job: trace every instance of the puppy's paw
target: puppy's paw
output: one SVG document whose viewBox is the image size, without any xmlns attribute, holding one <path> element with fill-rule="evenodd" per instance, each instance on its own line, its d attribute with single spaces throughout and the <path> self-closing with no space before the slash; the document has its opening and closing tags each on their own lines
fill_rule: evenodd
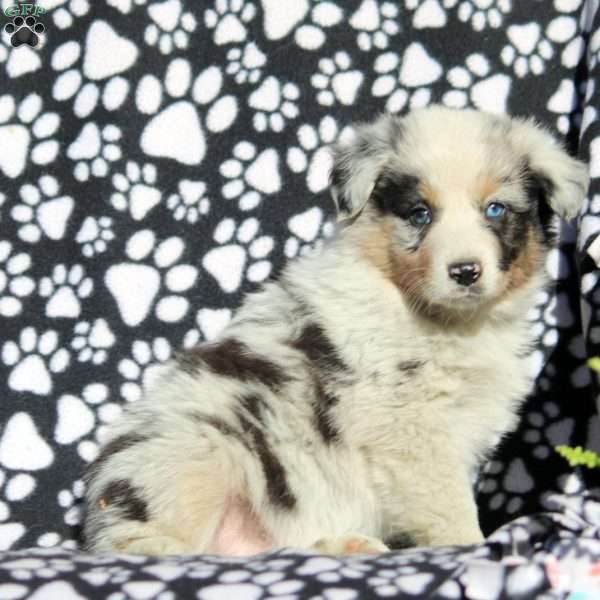
<svg viewBox="0 0 600 600">
<path fill-rule="evenodd" d="M 312 545 L 310 548 L 324 554 L 340 555 L 359 554 L 378 554 L 391 551 L 382 541 L 376 538 L 356 533 L 351 533 L 340 537 L 326 538 L 322 538 Z"/>
<path fill-rule="evenodd" d="M 192 554 L 192 549 L 188 547 L 179 540 L 169 536 L 161 536 L 157 536 L 138 538 L 130 538 L 114 544 L 116 551 L 128 554 L 155 555 L 169 555 Z"/>
</svg>

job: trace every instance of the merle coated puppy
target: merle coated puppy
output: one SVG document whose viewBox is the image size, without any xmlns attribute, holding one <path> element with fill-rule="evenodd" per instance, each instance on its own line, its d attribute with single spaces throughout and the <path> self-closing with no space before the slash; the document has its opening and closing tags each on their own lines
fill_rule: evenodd
<svg viewBox="0 0 600 600">
<path fill-rule="evenodd" d="M 385 541 L 401 538 L 420 545 L 465 544 L 482 540 L 472 489 L 473 474 L 501 437 L 516 426 L 518 410 L 532 383 L 525 358 L 534 342 L 526 315 L 545 282 L 545 258 L 554 241 L 554 213 L 568 219 L 578 214 L 588 186 L 587 170 L 534 122 L 472 111 L 430 107 L 402 117 L 384 116 L 372 124 L 359 126 L 352 141 L 333 149 L 332 189 L 342 216 L 336 235 L 319 251 L 288 264 L 279 280 L 250 295 L 218 340 L 182 352 L 145 397 L 127 410 L 87 473 L 87 511 L 84 530 L 88 549 L 98 552 L 252 554 L 282 546 L 305 547 L 332 553 L 386 551 Z"/>
</svg>

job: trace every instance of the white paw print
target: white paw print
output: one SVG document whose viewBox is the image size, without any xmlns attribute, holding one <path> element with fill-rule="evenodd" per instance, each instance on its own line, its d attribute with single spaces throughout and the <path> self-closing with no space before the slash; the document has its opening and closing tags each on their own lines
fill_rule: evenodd
<svg viewBox="0 0 600 600">
<path fill-rule="evenodd" d="M 90 28 L 87 38 L 85 50 L 83 44 L 75 41 L 69 41 L 62 44 L 53 52 L 51 63 L 52 68 L 57 74 L 52 90 L 52 97 L 59 102 L 72 101 L 74 114 L 81 119 L 86 119 L 100 104 L 106 111 L 115 111 L 123 106 L 129 95 L 130 82 L 118 73 L 128 70 L 135 61 L 138 51 L 128 47 L 121 49 L 121 62 L 116 65 L 107 65 L 84 58 L 84 54 L 92 57 L 102 52 L 102 46 L 110 42 L 115 33 L 107 23 L 95 21 Z M 117 59 L 106 57 L 106 52 L 102 57 L 110 62 Z M 121 40 L 122 43 L 131 43 Z"/>
<path fill-rule="evenodd" d="M 135 161 L 127 161 L 125 173 L 118 173 L 113 176 L 112 182 L 117 191 L 111 195 L 111 203 L 116 210 L 129 212 L 134 220 L 142 220 L 154 207 L 160 203 L 162 195 L 158 188 L 154 187 L 157 179 L 157 174 L 155 166 L 151 164 L 145 164 L 142 169 Z"/>
<path fill-rule="evenodd" d="M 277 78 L 270 76 L 262 83 L 260 87 L 251 94 L 248 101 L 249 106 L 256 110 L 253 120 L 253 125 L 257 131 L 262 132 L 268 129 L 279 132 L 285 128 L 285 119 L 295 119 L 299 113 L 297 103 L 300 94 L 298 86 L 289 82 L 282 85 Z"/>
<path fill-rule="evenodd" d="M 254 42 L 248 42 L 243 48 L 239 47 L 232 48 L 228 51 L 227 56 L 228 64 L 226 68 L 226 74 L 235 76 L 235 82 L 239 84 L 250 83 L 256 83 L 259 79 L 262 72 L 262 68 L 266 63 L 266 56 L 258 47 Z"/>
<path fill-rule="evenodd" d="M 566 78 L 561 81 L 557 90 L 549 99 L 547 105 L 547 109 L 551 112 L 557 115 L 556 127 L 562 134 L 567 135 L 573 126 L 580 129 L 582 122 L 582 117 L 581 106 L 588 106 L 584 100 L 589 88 L 589 82 L 581 82 L 579 90 L 571 78 Z"/>
<path fill-rule="evenodd" d="M 158 45 L 160 52 L 166 55 L 171 53 L 176 48 L 182 50 L 188 47 L 190 35 L 196 30 L 197 24 L 195 17 L 191 12 L 183 12 L 182 0 L 171 0 L 170 2 L 153 4 L 148 7 L 148 12 L 153 22 L 146 27 L 144 38 L 147 44 L 154 46 Z"/>
<path fill-rule="evenodd" d="M 91 278 L 85 276 L 85 272 L 82 266 L 78 264 L 68 268 L 62 263 L 54 267 L 51 277 L 43 277 L 39 284 L 39 294 L 47 300 L 45 311 L 46 316 L 50 318 L 78 318 L 81 312 L 81 301 L 90 296 L 93 290 L 93 282 Z"/>
<path fill-rule="evenodd" d="M 202 263 L 204 267 L 217 281 L 222 290 L 228 293 L 235 292 L 240 286 L 245 275 L 248 280 L 254 283 L 263 282 L 269 275 L 273 266 L 267 258 L 275 245 L 272 237 L 264 235 L 257 237 L 261 226 L 256 218 L 247 218 L 238 225 L 233 219 L 227 218 L 219 223 L 214 232 L 213 238 L 220 246 L 211 250 L 204 256 Z"/>
<path fill-rule="evenodd" d="M 82 254 L 89 258 L 101 254 L 107 250 L 108 243 L 113 240 L 115 236 L 112 230 L 113 219 L 109 217 L 103 216 L 98 218 L 89 216 L 85 219 L 75 238 L 77 242 L 82 245 Z"/>
<path fill-rule="evenodd" d="M 229 309 L 213 309 L 203 308 L 198 311 L 196 315 L 196 323 L 197 327 L 191 329 L 185 334 L 182 345 L 185 348 L 191 348 L 197 345 L 203 341 L 211 341 L 217 338 L 231 320 L 233 312 Z"/>
<path fill-rule="evenodd" d="M 123 14 L 129 14 L 131 11 L 139 6 L 144 6 L 147 2 L 147 0 L 106 0 L 107 4 L 119 10 Z"/>
<path fill-rule="evenodd" d="M 91 122 L 85 125 L 77 138 L 67 149 L 67 157 L 76 162 L 73 173 L 75 178 L 81 182 L 88 181 L 91 175 L 97 178 L 106 177 L 109 173 L 109 163 L 119 160 L 122 155 L 120 147 L 117 143 L 121 138 L 121 131 L 116 125 L 106 125 L 101 131 L 96 123 Z"/>
<path fill-rule="evenodd" d="M 0 240 L 0 316 L 5 317 L 12 317 L 21 313 L 22 309 L 22 299 L 30 295 L 35 287 L 35 282 L 25 274 L 30 269 L 31 263 L 31 259 L 29 255 L 25 253 L 14 253 L 13 248 L 11 243 L 5 240 Z"/>
<path fill-rule="evenodd" d="M 2 221 L 2 208 L 3 206 L 6 202 L 6 196 L 4 193 L 0 192 L 0 224 Z"/>
<path fill-rule="evenodd" d="M 23 46 L 14 48 L 10 42 L 11 35 L 5 32 L 3 26 L 0 30 L 0 65 L 5 64 L 4 68 L 8 76 L 13 79 L 20 77 L 26 74 L 34 72 L 38 70 L 42 67 L 42 61 L 38 53 L 46 44 L 46 35 L 39 36 L 39 42 L 34 51 L 27 52 L 23 55 Z"/>
<path fill-rule="evenodd" d="M 164 368 L 163 364 L 171 358 L 173 353 L 170 343 L 167 339 L 159 337 L 149 342 L 138 340 L 132 344 L 131 357 L 119 361 L 118 370 L 126 381 L 122 384 L 120 389 L 122 397 L 128 402 L 133 402 L 141 398 L 143 391 L 151 387 Z"/>
<path fill-rule="evenodd" d="M 470 22 L 475 31 L 481 31 L 488 27 L 497 29 L 502 25 L 504 16 L 512 10 L 511 0 L 444 0 L 444 6 L 447 8 L 452 8 L 458 4 L 458 17 L 463 22 Z"/>
<path fill-rule="evenodd" d="M 256 9 L 254 3 L 243 0 L 216 0 L 214 9 L 207 9 L 204 14 L 205 24 L 208 28 L 214 30 L 213 37 L 214 42 L 218 45 L 245 41 L 248 34 L 247 25 L 256 16 Z"/>
<path fill-rule="evenodd" d="M 581 59 L 586 49 L 580 25 L 575 17 L 562 15 L 553 19 L 547 26 L 545 32 L 547 38 L 558 45 L 564 46 L 561 55 L 561 61 L 562 65 L 571 69 L 575 68 Z"/>
<path fill-rule="evenodd" d="M 375 80 L 372 87 L 372 94 L 376 97 L 382 97 L 389 96 L 386 105 L 386 111 L 393 113 L 398 113 L 408 105 L 413 109 L 429 104 L 432 94 L 430 86 L 442 76 L 443 70 L 439 62 L 430 56 L 425 48 L 420 43 L 416 42 L 407 47 L 402 59 L 394 52 L 388 52 L 381 55 L 375 61 L 374 69 L 379 75 Z"/>
<path fill-rule="evenodd" d="M 30 243 L 37 243 L 43 235 L 54 241 L 61 240 L 66 232 L 68 222 L 74 208 L 74 200 L 68 196 L 60 196 L 60 185 L 54 177 L 45 175 L 38 180 L 38 185 L 26 184 L 20 187 L 19 192 L 21 203 L 16 204 L 11 211 L 11 217 L 20 224 L 18 231 L 19 238 Z"/>
<path fill-rule="evenodd" d="M 551 43 L 544 37 L 540 25 L 534 22 L 524 25 L 511 25 L 507 30 L 507 36 L 511 44 L 504 46 L 500 54 L 502 62 L 508 66 L 512 66 L 516 75 L 521 78 L 529 74 L 540 75 L 545 71 L 545 61 L 553 57 L 554 51 Z"/>
<path fill-rule="evenodd" d="M 318 207 L 314 207 L 290 218 L 288 222 L 288 228 L 293 235 L 286 240 L 284 247 L 284 253 L 288 258 L 292 258 L 298 255 L 305 255 L 322 246 L 323 239 L 332 236 L 334 229 L 333 222 L 325 220 L 325 216 L 323 210 Z"/>
<path fill-rule="evenodd" d="M 53 388 L 52 375 L 64 372 L 70 363 L 70 352 L 58 346 L 59 339 L 56 331 L 50 329 L 39 336 L 34 327 L 27 327 L 21 331 L 18 344 L 13 341 L 6 342 L 2 348 L 2 359 L 5 365 L 12 368 L 8 378 L 8 384 L 11 389 L 18 392 L 30 392 L 37 395 L 46 395 L 51 393 Z"/>
<path fill-rule="evenodd" d="M 281 180 L 279 172 L 279 155 L 274 148 L 265 149 L 259 155 L 255 145 L 245 141 L 237 143 L 233 150 L 233 158 L 225 161 L 220 167 L 220 174 L 230 180 L 222 187 L 222 194 L 227 199 L 238 199 L 240 211 L 248 211 L 259 205 L 262 200 L 262 194 L 272 194 L 281 190 Z"/>
<path fill-rule="evenodd" d="M 86 321 L 78 322 L 74 329 L 74 336 L 71 345 L 73 349 L 77 352 L 77 358 L 79 362 L 91 362 L 96 365 L 104 363 L 108 356 L 107 350 L 111 348 L 115 342 L 115 337 L 105 319 L 96 319 L 93 323 Z"/>
<path fill-rule="evenodd" d="M 185 220 L 191 224 L 198 222 L 200 216 L 208 214 L 211 205 L 210 199 L 206 197 L 206 185 L 203 181 L 183 180 L 178 183 L 178 193 L 170 195 L 167 201 L 167 207 L 172 211 L 173 215 L 176 220 Z"/>
<path fill-rule="evenodd" d="M 189 166 L 198 166 L 206 155 L 207 141 L 204 128 L 213 133 L 225 131 L 232 125 L 238 115 L 238 106 L 236 98 L 231 95 L 219 96 L 223 86 L 223 76 L 220 68 L 216 66 L 208 66 L 192 81 L 192 65 L 188 60 L 179 58 L 171 61 L 162 80 L 153 75 L 144 75 L 138 85 L 136 95 L 136 106 L 141 113 L 153 116 L 144 128 L 140 141 L 141 150 L 149 156 L 170 158 Z M 165 95 L 171 99 L 170 103 L 160 111 Z M 201 106 L 201 113 L 197 110 L 196 105 Z"/>
<path fill-rule="evenodd" d="M 106 273 L 105 282 L 116 302 L 123 320 L 129 326 L 137 326 L 145 320 L 153 307 L 156 316 L 159 320 L 169 323 L 180 321 L 187 313 L 190 305 L 189 301 L 183 294 L 190 291 L 196 281 L 198 274 L 198 269 L 190 264 L 177 264 L 185 250 L 185 245 L 181 238 L 173 236 L 157 244 L 156 235 L 150 230 L 145 229 L 132 235 L 126 245 L 125 253 L 130 261 L 111 266 Z M 131 293 L 131 281 L 135 281 L 136 293 Z"/>
<path fill-rule="evenodd" d="M 0 526 L 2 529 L 4 539 L 0 539 L 0 550 L 8 550 L 24 533 L 25 529 L 22 524 L 14 522 L 7 523 L 11 517 L 11 505 L 26 499 L 36 490 L 37 483 L 34 477 L 27 473 L 13 473 L 8 472 L 8 477 L 4 470 L 0 468 Z"/>
<path fill-rule="evenodd" d="M 369 51 L 373 48 L 384 49 L 388 47 L 391 37 L 397 34 L 401 30 L 398 24 L 399 12 L 397 5 L 391 2 L 387 2 L 379 3 L 368 0 L 364 0 L 354 14 L 350 18 L 349 23 L 354 29 L 359 31 L 357 38 L 357 43 L 360 49 L 364 51 Z"/>
<path fill-rule="evenodd" d="M 448 106 L 456 108 L 463 108 L 471 103 L 478 109 L 490 112 L 502 113 L 506 112 L 507 101 L 510 89 L 511 81 L 507 75 L 500 73 L 493 74 L 489 61 L 483 54 L 475 53 L 468 56 L 465 62 L 465 66 L 454 67 L 447 72 L 447 79 L 453 90 L 445 93 L 442 98 L 443 102 Z"/>
<path fill-rule="evenodd" d="M 59 491 L 57 495 L 58 505 L 65 510 L 64 519 L 65 524 L 72 526 L 79 525 L 82 519 L 83 499 L 85 491 L 85 486 L 83 480 L 76 480 L 72 485 L 70 489 L 64 489 Z"/>
<path fill-rule="evenodd" d="M 53 112 L 43 112 L 43 101 L 40 95 L 32 93 L 27 96 L 17 105 L 13 97 L 7 94 L 0 96 L 0 172 L 10 178 L 16 178 L 22 174 L 29 159 L 36 165 L 46 165 L 55 160 L 59 152 L 59 142 L 51 138 L 58 132 L 61 120 L 58 114 Z"/>
<path fill-rule="evenodd" d="M 90 5 L 88 0 L 55 0 L 52 4 L 53 9 L 51 12 L 55 26 L 61 29 L 66 29 L 72 26 L 74 22 L 74 17 L 81 17 L 89 13 Z"/>
<path fill-rule="evenodd" d="M 333 116 L 324 116 L 317 127 L 307 124 L 302 125 L 298 130 L 297 135 L 299 145 L 291 147 L 287 154 L 287 164 L 294 173 L 306 173 L 306 181 L 308 189 L 314 193 L 323 192 L 328 186 L 332 160 L 331 152 L 327 147 L 339 139 L 345 139 L 351 135 L 352 130 L 348 125 L 340 132 Z"/>
<path fill-rule="evenodd" d="M 99 444 L 103 442 L 107 433 L 107 425 L 116 420 L 122 414 L 122 406 L 118 403 L 109 401 L 110 391 L 106 385 L 101 383 L 90 383 L 84 387 L 81 397 L 69 394 L 61 396 L 57 402 L 57 420 L 54 432 L 54 438 L 57 443 L 63 445 L 77 444 L 77 451 L 80 457 L 87 463 L 92 462 L 98 454 Z"/>
<path fill-rule="evenodd" d="M 322 58 L 319 62 L 319 67 L 320 73 L 313 74 L 310 81 L 314 87 L 320 90 L 317 94 L 317 100 L 321 105 L 332 106 L 336 100 L 342 104 L 347 105 L 351 105 L 354 103 L 364 78 L 363 74 L 360 71 L 351 69 L 351 57 L 344 51 L 338 51 L 333 58 Z"/>
</svg>

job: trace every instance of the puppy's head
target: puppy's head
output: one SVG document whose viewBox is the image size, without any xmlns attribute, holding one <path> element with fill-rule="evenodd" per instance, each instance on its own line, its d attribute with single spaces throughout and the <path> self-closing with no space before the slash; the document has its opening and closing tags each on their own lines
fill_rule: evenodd
<svg viewBox="0 0 600 600">
<path fill-rule="evenodd" d="M 588 187 L 587 168 L 566 153 L 551 135 L 532 122 L 470 110 L 455 110 L 435 106 L 414 111 L 404 118 L 384 116 L 373 124 L 358 127 L 353 141 L 334 148 L 334 164 L 331 176 L 332 190 L 342 218 L 349 219 L 352 239 L 360 246 L 361 252 L 395 284 L 417 307 L 447 311 L 473 310 L 490 304 L 523 287 L 540 273 L 546 253 L 554 241 L 554 213 L 569 220 L 578 214 Z"/>
</svg>

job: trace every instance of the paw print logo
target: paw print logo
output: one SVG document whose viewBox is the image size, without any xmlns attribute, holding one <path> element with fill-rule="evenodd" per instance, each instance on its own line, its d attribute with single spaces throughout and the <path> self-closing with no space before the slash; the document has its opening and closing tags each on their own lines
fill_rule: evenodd
<svg viewBox="0 0 600 600">
<path fill-rule="evenodd" d="M 204 128 L 213 133 L 223 132 L 232 125 L 238 115 L 238 106 L 236 98 L 231 95 L 219 97 L 223 84 L 223 76 L 219 67 L 210 66 L 205 69 L 192 81 L 192 68 L 190 62 L 184 59 L 173 59 L 167 68 L 165 76 L 162 81 L 153 75 L 147 75 L 142 78 L 137 88 L 136 97 L 137 109 L 144 114 L 153 116 L 144 128 L 140 141 L 141 148 L 146 155 L 156 157 L 167 157 L 189 166 L 198 166 L 202 161 L 206 153 L 207 142 Z M 171 99 L 170 103 L 160 111 L 165 96 Z M 201 108 L 201 114 L 197 111 L 196 104 Z M 177 136 L 172 135 L 173 130 L 179 132 Z"/>
<path fill-rule="evenodd" d="M 18 16 L 4 26 L 4 30 L 10 37 L 10 41 L 13 47 L 18 47 L 24 44 L 34 47 L 38 46 L 40 41 L 40 37 L 45 31 L 45 26 L 33 16 L 22 17 Z"/>
<path fill-rule="evenodd" d="M 288 258 L 292 258 L 298 255 L 304 256 L 323 245 L 323 239 L 332 236 L 334 229 L 333 222 L 325 220 L 325 216 L 322 209 L 318 207 L 314 207 L 292 217 L 288 220 L 288 228 L 293 235 L 286 240 L 284 247 L 284 253 Z"/>
<path fill-rule="evenodd" d="M 57 332 L 53 330 L 49 330 L 39 335 L 34 327 L 26 327 L 20 334 L 18 343 L 9 340 L 2 346 L 2 359 L 5 365 L 11 368 L 8 380 L 9 387 L 16 392 L 29 392 L 40 396 L 51 394 L 53 387 L 52 376 L 61 373 L 66 370 L 70 362 L 70 353 L 65 349 L 59 347 L 59 340 Z"/>
<path fill-rule="evenodd" d="M 116 125 L 107 125 L 101 130 L 95 122 L 85 124 L 76 140 L 67 148 L 67 156 L 76 163 L 73 173 L 75 178 L 81 182 L 88 181 L 90 177 L 103 178 L 109 174 L 109 164 L 120 159 L 122 155 L 120 147 L 117 143 L 121 138 L 121 131 Z"/>
<path fill-rule="evenodd" d="M 52 240 L 61 240 L 65 234 L 70 217 L 74 208 L 74 200 L 69 196 L 60 196 L 60 186 L 57 180 L 51 176 L 42 176 L 38 181 L 37 186 L 30 184 L 25 184 L 18 190 L 21 201 L 14 206 L 11 212 L 11 217 L 20 224 L 18 231 L 19 238 L 29 243 L 37 243 L 43 235 Z"/>
<path fill-rule="evenodd" d="M 184 12 L 181 0 L 171 0 L 170 2 L 153 4 L 148 7 L 148 13 L 153 22 L 145 28 L 145 42 L 151 46 L 157 46 L 162 54 L 167 55 L 172 53 L 175 48 L 182 50 L 188 47 L 190 36 L 196 29 L 197 23 L 194 15 L 190 12 Z"/>
<path fill-rule="evenodd" d="M 137 326 L 145 320 L 154 306 L 155 317 L 164 322 L 171 323 L 181 321 L 188 311 L 190 302 L 182 294 L 189 291 L 195 284 L 198 274 L 198 269 L 190 264 L 177 264 L 185 250 L 185 245 L 181 238 L 173 236 L 157 244 L 156 235 L 150 230 L 142 230 L 131 236 L 127 243 L 125 253 L 130 261 L 111 266 L 106 273 L 105 282 L 118 307 L 123 321 L 129 326 Z M 131 281 L 136 281 L 136 294 L 131 293 Z"/>
<path fill-rule="evenodd" d="M 98 218 L 94 217 L 87 217 L 76 235 L 76 242 L 82 245 L 82 253 L 85 257 L 90 258 L 107 251 L 108 243 L 116 237 L 112 231 L 113 219 L 109 217 L 103 216 Z"/>
<path fill-rule="evenodd" d="M 228 218 L 219 223 L 214 232 L 213 238 L 220 246 L 211 250 L 203 258 L 202 265 L 215 279 L 223 291 L 227 293 L 232 293 L 238 290 L 245 275 L 248 280 L 254 283 L 263 282 L 269 275 L 273 266 L 267 258 L 274 246 L 273 238 L 265 235 L 258 236 L 260 226 L 258 220 L 254 218 L 248 218 L 237 225 L 234 220 Z"/>
<path fill-rule="evenodd" d="M 216 0 L 215 9 L 207 9 L 204 14 L 205 24 L 209 29 L 214 30 L 213 37 L 214 42 L 219 45 L 245 41 L 248 33 L 247 28 L 248 25 L 256 15 L 256 9 L 253 3 L 242 0 Z"/>
<path fill-rule="evenodd" d="M 306 181 L 308 189 L 314 193 L 323 192 L 328 186 L 332 160 L 331 153 L 327 147 L 337 140 L 349 137 L 353 131 L 348 125 L 340 132 L 333 116 L 324 116 L 317 127 L 307 124 L 302 125 L 297 131 L 298 146 L 294 146 L 289 149 L 287 155 L 287 164 L 294 173 L 306 173 Z"/>
<path fill-rule="evenodd" d="M 256 146 L 246 141 L 237 143 L 233 150 L 233 158 L 225 161 L 220 168 L 220 173 L 229 180 L 222 188 L 223 196 L 227 199 L 238 199 L 239 208 L 244 211 L 251 210 L 260 204 L 263 194 L 272 194 L 278 192 L 281 188 L 281 180 L 279 172 L 279 155 L 275 149 L 269 148 L 258 153 Z"/>
<path fill-rule="evenodd" d="M 388 97 L 386 104 L 386 110 L 393 113 L 401 112 L 408 104 L 411 109 L 424 106 L 430 102 L 432 93 L 430 86 L 442 76 L 443 70 L 438 61 L 431 57 L 420 43 L 415 42 L 406 49 L 402 59 L 395 52 L 388 52 L 381 55 L 375 61 L 374 69 L 379 75 L 375 80 L 372 87 L 372 94 L 376 97 Z"/>
<path fill-rule="evenodd" d="M 157 179 L 157 172 L 155 166 L 151 164 L 146 164 L 141 168 L 135 161 L 128 161 L 125 173 L 119 173 L 113 176 L 113 185 L 117 191 L 111 197 L 111 203 L 116 210 L 130 213 L 134 220 L 141 220 L 160 202 L 162 194 L 154 185 Z"/>
<path fill-rule="evenodd" d="M 81 301 L 90 296 L 93 290 L 93 282 L 91 278 L 85 276 L 85 271 L 81 265 L 74 265 L 68 269 L 63 263 L 55 266 L 51 276 L 41 278 L 39 286 L 39 294 L 47 300 L 45 311 L 46 316 L 50 318 L 78 318 L 81 312 Z"/>
<path fill-rule="evenodd" d="M 458 16 L 461 21 L 466 23 L 470 21 L 472 28 L 476 31 L 482 31 L 488 27 L 497 29 L 502 25 L 504 16 L 512 10 L 511 0 L 464 0 L 459 2 L 459 0 L 444 0 L 444 6 L 447 8 L 452 8 L 458 5 Z"/>
<path fill-rule="evenodd" d="M 504 64 L 512 67 L 516 75 L 521 78 L 529 74 L 540 75 L 545 71 L 545 62 L 553 57 L 554 53 L 552 45 L 544 36 L 539 24 L 532 22 L 525 25 L 511 25 L 507 30 L 507 37 L 511 43 L 503 48 L 500 55 Z"/>
<path fill-rule="evenodd" d="M 11 95 L 0 96 L 0 148 L 10 148 L 10 152 L 0 152 L 0 171 L 10 178 L 16 178 L 22 174 L 29 158 L 35 165 L 46 165 L 54 161 L 58 154 L 59 146 L 58 142 L 52 138 L 60 127 L 60 117 L 55 113 L 43 112 L 43 102 L 40 95 L 32 93 L 27 96 L 17 105 Z"/>
<path fill-rule="evenodd" d="M 109 388 L 105 384 L 97 383 L 90 383 L 84 387 L 82 392 L 79 396 L 68 394 L 61 396 L 57 402 L 57 420 L 54 432 L 54 438 L 58 444 L 65 445 L 77 444 L 77 453 L 87 463 L 91 462 L 97 457 L 99 445 L 105 438 L 107 431 L 107 426 L 118 418 L 122 412 L 121 404 L 110 402 Z M 65 507 L 71 507 L 72 503 L 65 503 Z M 72 494 L 77 498 L 77 494 Z"/>
<path fill-rule="evenodd" d="M 249 42 L 243 47 L 238 47 L 232 48 L 228 51 L 227 56 L 228 64 L 226 68 L 226 74 L 234 76 L 236 83 L 240 84 L 249 83 L 255 83 L 259 80 L 262 73 L 262 68 L 266 63 L 266 56 L 258 47 L 254 42 Z"/>
<path fill-rule="evenodd" d="M 317 100 L 321 105 L 332 106 L 336 100 L 344 105 L 350 105 L 354 104 L 359 90 L 362 84 L 364 77 L 360 71 L 351 69 L 351 58 L 345 51 L 338 51 L 333 58 L 324 58 L 319 61 L 319 67 L 320 73 L 314 74 L 311 78 L 311 82 L 314 87 L 320 90 L 317 94 Z"/>
<path fill-rule="evenodd" d="M 26 275 L 31 266 L 31 259 L 29 255 L 25 253 L 14 253 L 12 244 L 4 239 L 0 243 L 0 316 L 5 317 L 12 317 L 22 313 L 22 299 L 30 295 L 35 287 L 34 281 Z"/>
<path fill-rule="evenodd" d="M 74 329 L 74 337 L 71 346 L 77 353 L 77 360 L 80 362 L 91 362 L 96 365 L 104 363 L 108 356 L 107 350 L 111 348 L 115 342 L 115 337 L 105 319 L 96 319 L 93 323 L 86 321 L 78 322 Z"/>
<path fill-rule="evenodd" d="M 208 214 L 210 207 L 210 200 L 206 196 L 206 185 L 203 181 L 181 180 L 178 186 L 178 193 L 173 193 L 167 200 L 167 207 L 173 212 L 173 217 L 177 220 L 185 220 L 191 224 L 197 223 L 201 216 Z"/>
<path fill-rule="evenodd" d="M 297 117 L 299 113 L 296 102 L 300 94 L 298 86 L 292 83 L 287 83 L 282 86 L 278 79 L 272 76 L 266 79 L 261 86 L 250 95 L 248 105 L 257 111 L 253 119 L 254 128 L 260 132 L 270 129 L 276 132 L 281 132 L 285 127 L 285 119 L 292 119 Z"/>
<path fill-rule="evenodd" d="M 352 15 L 349 21 L 352 28 L 358 31 L 357 42 L 359 48 L 364 51 L 369 51 L 374 48 L 385 49 L 388 47 L 391 37 L 399 33 L 398 17 L 399 13 L 398 8 L 394 3 L 390 2 L 376 3 L 369 0 L 363 0 L 356 12 Z"/>
<path fill-rule="evenodd" d="M 173 353 L 170 343 L 165 338 L 159 337 L 149 342 L 138 340 L 132 344 L 131 357 L 120 361 L 118 367 L 119 372 L 125 380 L 120 389 L 122 397 L 128 402 L 133 402 L 141 398 L 143 391 L 151 387 L 164 369 L 163 364 L 171 358 Z"/>
<path fill-rule="evenodd" d="M 489 61 L 483 54 L 475 53 L 468 56 L 464 66 L 454 67 L 447 72 L 447 79 L 453 90 L 445 93 L 442 98 L 443 102 L 449 107 L 462 108 L 470 104 L 481 110 L 500 113 L 506 112 L 507 101 L 510 90 L 511 82 L 509 76 L 499 73 L 493 74 Z"/>
</svg>

